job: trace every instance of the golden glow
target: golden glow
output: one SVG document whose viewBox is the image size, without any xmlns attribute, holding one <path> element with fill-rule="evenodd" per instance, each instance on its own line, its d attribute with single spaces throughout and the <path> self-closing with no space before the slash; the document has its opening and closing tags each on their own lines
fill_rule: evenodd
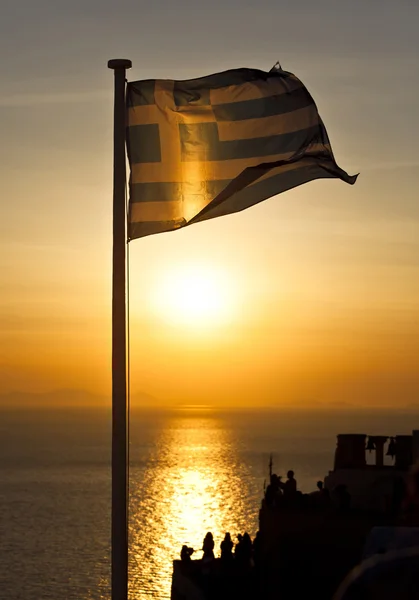
<svg viewBox="0 0 419 600">
<path fill-rule="evenodd" d="M 210 414 L 204 417 L 195 411 L 189 411 L 165 423 L 155 443 L 155 454 L 143 474 L 140 467 L 133 466 L 131 470 L 130 497 L 130 599 L 141 600 L 152 597 L 169 598 L 173 559 L 179 558 L 182 545 L 192 546 L 196 552 L 193 558 L 201 558 L 202 539 L 208 530 L 214 534 L 216 556 L 220 551 L 220 543 L 226 531 L 230 531 L 233 538 L 240 532 L 248 531 L 253 536 L 257 528 L 257 516 L 249 499 L 260 495 L 258 483 L 234 450 L 234 440 L 221 421 Z"/>
<path fill-rule="evenodd" d="M 330 40 L 316 34 L 310 7 L 297 15 L 303 34 L 298 52 L 290 52 L 288 68 L 297 74 L 314 94 L 340 164 L 348 171 L 362 173 L 354 188 L 337 181 L 320 180 L 304 185 L 236 215 L 197 224 L 177 232 L 136 240 L 130 246 L 130 332 L 132 391 L 151 395 L 161 404 L 290 404 L 349 401 L 364 407 L 416 402 L 419 397 L 419 208 L 419 171 L 412 126 L 418 119 L 419 79 L 411 75 L 417 62 L 415 20 L 394 1 L 378 27 L 370 27 L 373 17 L 372 2 L 360 2 L 356 56 L 351 50 L 350 23 L 325 9 L 317 17 L 336 28 L 337 46 L 330 52 Z M 68 26 L 68 11 L 59 11 L 60 54 L 51 28 L 52 8 L 39 22 L 37 52 L 51 57 L 48 84 L 35 67 L 33 39 L 19 23 L 17 10 L 2 16 L 4 43 L 20 51 L 5 63 L 0 108 L 3 153 L 0 168 L 2 188 L 0 250 L 0 393 L 78 388 L 105 395 L 109 402 L 111 386 L 112 221 L 112 80 L 99 65 L 108 51 L 108 29 L 115 38 L 126 39 L 128 29 L 135 28 L 143 6 L 140 1 L 116 21 L 100 10 L 96 30 L 86 27 L 85 2 L 68 3 L 74 28 Z M 169 19 L 160 19 L 157 2 L 144 23 L 145 45 L 153 42 L 155 18 L 159 21 L 160 51 L 149 54 L 146 67 L 137 61 L 127 78 L 187 79 L 237 67 L 236 55 L 263 70 L 270 61 L 265 50 L 275 42 L 276 28 L 262 22 L 256 3 L 248 24 L 265 42 L 256 54 L 248 51 L 246 35 L 226 36 L 238 20 L 234 11 L 210 11 L 208 26 L 201 28 L 202 14 L 181 3 Z M 205 308 L 187 307 L 167 293 L 167 278 L 192 260 L 223 273 L 223 301 Z M 177 181 L 184 178 L 192 184 L 184 193 L 195 195 L 198 209 L 202 200 L 196 181 L 229 179 L 238 166 L 229 161 L 206 161 L 206 172 L 179 158 L 170 179 L 162 179 L 162 170 L 179 147 L 176 140 L 172 147 L 163 143 L 161 161 L 152 163 L 155 181 Z M 283 44 L 293 49 L 296 13 L 284 13 Z M 229 88 L 211 92 L 211 105 L 231 100 Z M 212 44 L 214 24 L 222 28 L 223 44 Z M 390 66 L 403 82 L 402 88 L 385 77 Z M 92 62 L 83 60 L 85 44 L 97 54 Z M 255 99 L 255 89 L 242 90 L 240 100 Z M 147 105 L 134 109 L 136 117 L 155 108 Z M 201 39 L 191 53 L 191 31 Z M 78 29 L 79 45 L 73 52 L 73 29 Z M 173 49 L 171 34 L 175 30 L 179 44 Z M 131 174 L 140 182 L 142 165 Z M 37 3 L 21 0 L 30 11 Z M 159 114 L 161 136 L 166 122 Z M 165 94 L 163 83 L 156 92 Z"/>
<path fill-rule="evenodd" d="M 209 327 L 225 322 L 231 317 L 234 306 L 234 293 L 225 274 L 222 270 L 203 264 L 185 266 L 179 266 L 162 276 L 152 296 L 153 307 L 159 316 L 172 323 L 200 327 Z"/>
</svg>

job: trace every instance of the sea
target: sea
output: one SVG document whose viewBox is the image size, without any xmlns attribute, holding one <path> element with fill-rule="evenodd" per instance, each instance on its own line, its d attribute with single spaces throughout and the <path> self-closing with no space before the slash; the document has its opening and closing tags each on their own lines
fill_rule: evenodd
<svg viewBox="0 0 419 600">
<path fill-rule="evenodd" d="M 314 490 L 317 480 L 323 479 L 332 467 L 337 433 L 356 433 L 393 435 L 409 433 L 419 426 L 419 415 L 400 411 L 309 411 L 265 410 L 217 411 L 200 406 L 168 411 L 133 410 L 130 417 L 129 525 L 129 599 L 134 600 L 170 598 L 172 560 L 178 558 L 183 544 L 193 547 L 198 558 L 206 531 L 213 532 L 217 550 L 226 531 L 234 537 L 246 531 L 253 536 L 258 528 L 258 512 L 269 471 L 269 457 L 272 452 L 274 472 L 285 476 L 288 469 L 294 470 L 299 488 L 305 492 Z M 111 428 L 110 411 L 103 409 L 55 410 L 0 410 L 0 597 L 9 600 L 102 600 L 110 598 L 110 484 Z"/>
</svg>

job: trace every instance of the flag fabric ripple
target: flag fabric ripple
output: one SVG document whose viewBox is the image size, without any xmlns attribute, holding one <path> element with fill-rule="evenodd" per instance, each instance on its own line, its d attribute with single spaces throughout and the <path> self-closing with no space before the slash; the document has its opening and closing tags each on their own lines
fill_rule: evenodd
<svg viewBox="0 0 419 600">
<path fill-rule="evenodd" d="M 130 167 L 128 237 L 132 239 L 180 228 L 193 223 L 241 211 L 273 196 L 313 180 L 323 178 L 338 178 L 350 184 L 355 183 L 357 176 L 350 176 L 336 164 L 327 133 L 310 93 L 296 76 L 277 67 L 268 72 L 242 68 L 187 81 L 149 80 L 127 83 L 127 150 Z"/>
</svg>

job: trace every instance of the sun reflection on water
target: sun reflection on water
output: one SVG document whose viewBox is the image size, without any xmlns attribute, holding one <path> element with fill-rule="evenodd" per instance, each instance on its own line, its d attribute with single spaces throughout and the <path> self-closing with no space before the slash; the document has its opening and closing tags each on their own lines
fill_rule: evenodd
<svg viewBox="0 0 419 600">
<path fill-rule="evenodd" d="M 203 537 L 207 531 L 213 531 L 217 552 L 224 533 L 229 530 L 233 536 L 242 531 L 256 532 L 256 516 L 249 500 L 248 488 L 251 484 L 251 475 L 245 464 L 240 461 L 237 446 L 233 436 L 216 417 L 183 414 L 172 418 L 169 427 L 163 428 L 156 443 L 155 450 L 143 471 L 135 467 L 131 470 L 130 497 L 130 600 L 139 600 L 145 598 L 170 598 L 172 560 L 179 557 L 181 546 L 186 543 L 197 551 L 201 550 Z M 201 551 L 196 556 L 201 557 Z"/>
</svg>

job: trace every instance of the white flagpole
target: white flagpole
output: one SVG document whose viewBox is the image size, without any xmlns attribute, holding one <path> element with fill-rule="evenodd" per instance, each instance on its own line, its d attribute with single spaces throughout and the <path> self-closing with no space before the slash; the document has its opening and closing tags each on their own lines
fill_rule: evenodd
<svg viewBox="0 0 419 600">
<path fill-rule="evenodd" d="M 127 405 L 126 362 L 126 216 L 125 195 L 126 173 L 125 129 L 126 125 L 125 92 L 126 69 L 131 68 L 131 60 L 115 59 L 108 62 L 108 67 L 114 70 L 114 151 L 113 174 L 113 267 L 112 290 L 112 514 L 111 538 L 112 592 L 112 600 L 128 600 L 128 530 L 127 507 Z"/>
</svg>

